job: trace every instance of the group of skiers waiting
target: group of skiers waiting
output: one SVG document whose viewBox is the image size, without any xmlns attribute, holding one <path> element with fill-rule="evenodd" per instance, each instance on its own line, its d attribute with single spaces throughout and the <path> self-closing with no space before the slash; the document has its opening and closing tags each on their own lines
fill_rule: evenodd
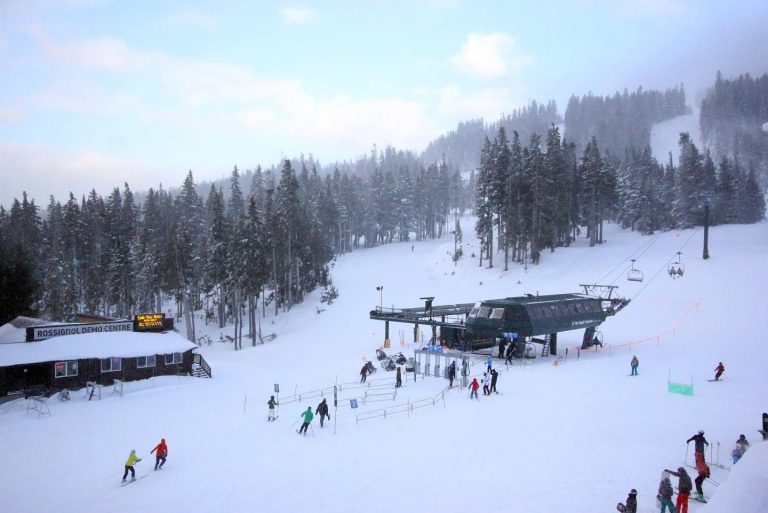
<svg viewBox="0 0 768 513">
<path fill-rule="evenodd" d="M 163 465 L 165 464 L 168 453 L 168 448 L 164 437 L 150 452 L 150 454 L 155 453 L 156 459 L 154 470 L 162 469 Z M 135 480 L 135 464 L 143 460 L 136 455 L 135 449 L 132 449 L 125 463 L 125 470 L 121 481 L 125 482 L 130 471 L 131 475 L 131 481 Z"/>
<path fill-rule="evenodd" d="M 690 476 L 684 467 L 678 467 L 676 471 L 664 468 L 658 490 L 657 498 L 661 513 L 665 513 L 668 509 L 669 513 L 687 513 L 689 497 L 701 502 L 707 502 L 703 492 L 703 481 L 710 477 L 710 469 L 705 460 L 705 449 L 709 444 L 704 435 L 704 430 L 700 431 L 688 439 L 687 443 L 694 442 L 694 453 L 696 473 L 696 478 L 692 481 Z M 637 513 L 637 491 L 633 488 L 629 493 L 625 504 L 620 504 L 616 507 L 620 512 Z M 736 442 L 736 446 L 732 452 L 733 464 L 737 463 L 749 446 L 745 436 L 741 434 Z M 677 489 L 677 499 L 673 505 L 672 498 L 675 492 L 670 476 L 678 478 Z M 696 494 L 691 496 L 694 484 L 696 488 Z"/>
</svg>

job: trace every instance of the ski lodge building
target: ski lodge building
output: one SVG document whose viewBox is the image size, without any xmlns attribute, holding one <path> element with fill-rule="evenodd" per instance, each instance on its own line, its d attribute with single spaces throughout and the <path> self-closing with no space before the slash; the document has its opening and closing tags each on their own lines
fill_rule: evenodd
<svg viewBox="0 0 768 513">
<path fill-rule="evenodd" d="M 0 398 L 14 392 L 34 390 L 38 393 L 42 391 L 74 390 L 86 387 L 89 382 L 105 386 L 114 384 L 116 379 L 124 382 L 145 379 L 162 375 L 191 374 L 194 359 L 199 360 L 193 352 L 195 345 L 173 331 L 154 332 L 142 329 L 143 324 L 137 320 L 119 321 L 103 323 L 29 325 L 26 329 L 26 341 L 11 341 L 0 344 Z M 6 335 L 12 330 L 6 329 Z"/>
</svg>

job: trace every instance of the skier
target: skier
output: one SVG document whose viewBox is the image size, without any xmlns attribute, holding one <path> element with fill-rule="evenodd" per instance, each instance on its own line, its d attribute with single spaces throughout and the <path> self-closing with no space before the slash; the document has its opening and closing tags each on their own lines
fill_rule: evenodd
<svg viewBox="0 0 768 513">
<path fill-rule="evenodd" d="M 324 420 L 327 417 L 330 421 L 330 416 L 328 406 L 326 400 L 327 399 L 323 399 L 317 407 L 315 414 L 320 415 L 320 425 L 322 429 L 324 422 Z"/>
<path fill-rule="evenodd" d="M 279 404 L 275 399 L 274 395 L 270 395 L 270 399 L 268 402 L 268 421 L 272 421 L 276 420 L 277 416 L 276 413 L 275 406 Z"/>
<path fill-rule="evenodd" d="M 455 379 L 456 369 L 456 362 L 455 360 L 450 364 L 448 372 L 449 383 L 449 387 L 453 387 L 453 380 Z"/>
<path fill-rule="evenodd" d="M 364 364 L 360 372 L 361 378 L 360 383 L 362 383 L 366 382 L 366 378 L 369 371 L 368 364 L 367 362 L 366 364 Z"/>
<path fill-rule="evenodd" d="M 658 495 L 661 505 L 661 513 L 665 513 L 668 507 L 671 513 L 677 513 L 671 500 L 674 490 L 667 473 L 663 472 L 658 491 Z"/>
<path fill-rule="evenodd" d="M 708 446 L 709 442 L 705 439 L 703 430 L 699 430 L 698 433 L 687 440 L 687 444 L 694 440 L 695 444 L 695 453 L 701 454 L 703 460 L 704 455 L 705 445 Z"/>
<path fill-rule="evenodd" d="M 637 357 L 635 356 L 634 355 L 631 361 L 631 375 L 634 376 L 638 375 L 638 374 L 637 370 L 639 365 L 639 361 Z"/>
<path fill-rule="evenodd" d="M 715 369 L 716 373 L 715 376 L 714 381 L 719 381 L 720 376 L 723 374 L 724 370 L 724 366 L 722 362 L 719 362 L 718 366 Z"/>
<path fill-rule="evenodd" d="M 741 434 L 738 439 L 737 438 L 736 444 L 742 446 L 745 451 L 748 447 L 749 449 L 749 443 L 746 438 L 744 434 Z"/>
<path fill-rule="evenodd" d="M 300 434 L 304 433 L 305 436 L 307 431 L 314 416 L 311 410 L 311 407 L 308 407 L 299 417 L 303 416 L 304 420 L 298 432 Z"/>
<path fill-rule="evenodd" d="M 156 452 L 156 461 L 155 465 L 154 470 L 162 469 L 167 457 L 168 450 L 164 437 L 157 446 L 153 448 L 150 454 Z"/>
<path fill-rule="evenodd" d="M 693 486 L 690 476 L 683 467 L 678 467 L 677 472 L 666 469 L 668 473 L 679 478 L 678 485 L 678 494 L 675 506 L 678 513 L 687 513 L 689 496 Z"/>
<path fill-rule="evenodd" d="M 401 367 L 398 366 L 396 372 L 396 385 L 395 383 L 396 388 L 398 388 L 402 386 L 402 382 Z"/>
<path fill-rule="evenodd" d="M 478 399 L 477 391 L 479 387 L 479 382 L 478 384 L 477 378 L 473 378 L 472 382 L 470 383 L 469 388 L 471 389 L 470 398 L 475 397 L 473 398 Z"/>
<path fill-rule="evenodd" d="M 697 493 L 695 499 L 702 502 L 706 502 L 704 498 L 702 484 L 705 479 L 710 477 L 710 470 L 708 466 L 704 460 L 703 453 L 696 452 L 695 455 L 697 472 L 698 474 L 694 482 L 695 482 Z"/>
<path fill-rule="evenodd" d="M 490 395 L 490 386 L 489 388 L 490 381 L 487 373 L 484 373 L 483 376 L 482 380 L 483 390 L 484 395 Z"/>
<path fill-rule="evenodd" d="M 501 338 L 500 340 L 499 338 L 498 353 L 498 358 L 500 359 L 504 358 L 505 340 L 506 339 Z"/>
<path fill-rule="evenodd" d="M 134 464 L 141 461 L 141 458 L 135 455 L 135 451 L 136 450 L 132 449 L 128 458 L 125 464 L 125 471 L 123 476 L 122 481 L 126 481 L 127 476 L 129 471 L 131 472 L 131 480 L 135 480 L 135 473 Z"/>
<path fill-rule="evenodd" d="M 492 368 L 492 357 L 493 356 L 489 355 L 486 362 L 487 364 L 487 372 L 490 372 Z"/>
<path fill-rule="evenodd" d="M 491 371 L 491 383 L 489 395 L 490 395 L 490 391 L 491 392 L 498 394 L 496 387 L 498 376 L 498 372 L 494 369 L 492 370 Z"/>
<path fill-rule="evenodd" d="M 505 364 L 510 364 L 512 363 L 512 359 L 514 352 L 514 350 L 515 344 L 513 339 L 508 346 L 506 350 L 506 355 Z"/>
</svg>

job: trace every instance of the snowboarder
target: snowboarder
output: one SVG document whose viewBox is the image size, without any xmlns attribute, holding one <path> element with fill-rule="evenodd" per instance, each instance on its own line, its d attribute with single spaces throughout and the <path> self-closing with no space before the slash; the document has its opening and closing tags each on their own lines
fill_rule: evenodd
<svg viewBox="0 0 768 513">
<path fill-rule="evenodd" d="M 637 370 L 639 365 L 639 361 L 637 357 L 633 355 L 633 357 L 631 361 L 631 375 L 634 376 L 638 375 L 638 374 Z"/>
<path fill-rule="evenodd" d="M 715 376 L 714 381 L 719 381 L 720 376 L 723 374 L 724 370 L 724 366 L 722 362 L 719 362 L 718 366 L 715 369 L 716 373 Z"/>
<path fill-rule="evenodd" d="M 396 372 L 396 385 L 395 383 L 396 388 L 398 388 L 402 386 L 402 382 L 401 367 L 398 366 Z"/>
<path fill-rule="evenodd" d="M 746 439 L 744 434 L 741 434 L 739 438 L 737 439 L 736 444 L 732 452 L 733 463 L 734 465 L 738 462 L 749 447 L 749 443 Z"/>
<path fill-rule="evenodd" d="M 746 452 L 747 447 L 748 449 L 749 447 L 749 443 L 744 434 L 741 434 L 738 439 L 737 438 L 736 444 L 742 446 Z"/>
<path fill-rule="evenodd" d="M 633 488 L 630 491 L 627 498 L 625 508 L 626 513 L 637 513 L 637 490 Z"/>
<path fill-rule="evenodd" d="M 695 455 L 697 472 L 698 474 L 694 482 L 695 482 L 697 493 L 696 500 L 700 501 L 705 502 L 703 491 L 702 484 L 705 479 L 710 477 L 710 470 L 708 466 L 704 460 L 703 453 L 696 452 Z"/>
<path fill-rule="evenodd" d="M 367 362 L 366 364 L 364 364 L 360 372 L 361 378 L 360 383 L 362 383 L 366 382 L 366 378 L 369 371 L 368 364 Z"/>
<path fill-rule="evenodd" d="M 307 430 L 314 416 L 309 406 L 300 416 L 301 417 L 303 416 L 304 420 L 298 432 L 302 434 L 306 435 Z"/>
<path fill-rule="evenodd" d="M 661 513 L 665 513 L 668 507 L 671 513 L 677 513 L 671 500 L 674 490 L 669 478 L 668 474 L 664 471 L 658 490 L 658 496 L 661 506 Z"/>
<path fill-rule="evenodd" d="M 156 461 L 155 465 L 154 470 L 162 469 L 167 457 L 168 451 L 167 445 L 163 437 L 160 442 L 150 453 L 156 453 Z"/>
<path fill-rule="evenodd" d="M 135 463 L 142 461 L 135 453 L 135 449 L 132 449 L 128 458 L 125 463 L 125 471 L 123 476 L 122 481 L 126 481 L 127 476 L 129 471 L 131 472 L 131 480 L 135 480 L 135 471 L 134 467 Z"/>
<path fill-rule="evenodd" d="M 490 372 L 492 368 L 492 357 L 493 356 L 489 355 L 486 362 L 487 364 L 487 372 Z"/>
<path fill-rule="evenodd" d="M 701 454 L 703 460 L 704 455 L 705 445 L 708 446 L 709 442 L 705 439 L 703 430 L 699 430 L 698 433 L 687 440 L 687 444 L 694 440 L 695 444 L 695 453 Z"/>
<path fill-rule="evenodd" d="M 272 421 L 276 420 L 277 416 L 276 414 L 276 410 L 275 406 L 279 404 L 275 399 L 274 395 L 270 395 L 270 399 L 268 402 L 268 421 Z"/>
<path fill-rule="evenodd" d="M 484 373 L 483 376 L 482 381 L 483 391 L 484 395 L 490 395 L 490 380 L 488 374 L 489 373 Z"/>
<path fill-rule="evenodd" d="M 687 513 L 689 496 L 693 486 L 691 479 L 684 467 L 678 467 L 677 472 L 666 469 L 668 473 L 679 478 L 678 485 L 678 494 L 675 506 L 678 513 Z"/>
<path fill-rule="evenodd" d="M 637 513 L 637 492 L 635 489 L 631 489 L 626 500 L 626 505 L 622 503 L 617 503 L 617 510 L 622 513 Z"/>
<path fill-rule="evenodd" d="M 478 399 L 477 391 L 479 387 L 479 382 L 478 384 L 477 378 L 473 378 L 472 382 L 470 383 L 469 388 L 471 389 L 470 398 L 475 397 L 473 398 Z"/>
<path fill-rule="evenodd" d="M 498 372 L 494 369 L 492 370 L 491 371 L 491 383 L 489 395 L 490 395 L 490 391 L 491 392 L 498 394 L 496 387 L 498 376 Z"/>
<path fill-rule="evenodd" d="M 455 378 L 456 370 L 456 362 L 455 360 L 450 364 L 448 372 L 449 383 L 449 387 L 453 387 L 453 382 Z"/>
<path fill-rule="evenodd" d="M 319 415 L 321 428 L 323 428 L 324 421 L 326 417 L 330 421 L 330 416 L 328 406 L 326 400 L 327 399 L 323 399 L 317 407 L 315 414 Z"/>
</svg>

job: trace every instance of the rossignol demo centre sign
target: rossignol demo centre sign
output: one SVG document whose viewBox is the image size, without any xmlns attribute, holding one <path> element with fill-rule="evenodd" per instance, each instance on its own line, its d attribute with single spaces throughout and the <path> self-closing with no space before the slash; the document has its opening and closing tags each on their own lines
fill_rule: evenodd
<svg viewBox="0 0 768 513">
<path fill-rule="evenodd" d="M 98 333 L 131 332 L 134 326 L 133 321 L 113 321 L 115 322 L 72 324 L 68 324 L 28 327 L 26 330 L 26 342 L 38 341 L 60 336 L 79 334 Z"/>
</svg>

